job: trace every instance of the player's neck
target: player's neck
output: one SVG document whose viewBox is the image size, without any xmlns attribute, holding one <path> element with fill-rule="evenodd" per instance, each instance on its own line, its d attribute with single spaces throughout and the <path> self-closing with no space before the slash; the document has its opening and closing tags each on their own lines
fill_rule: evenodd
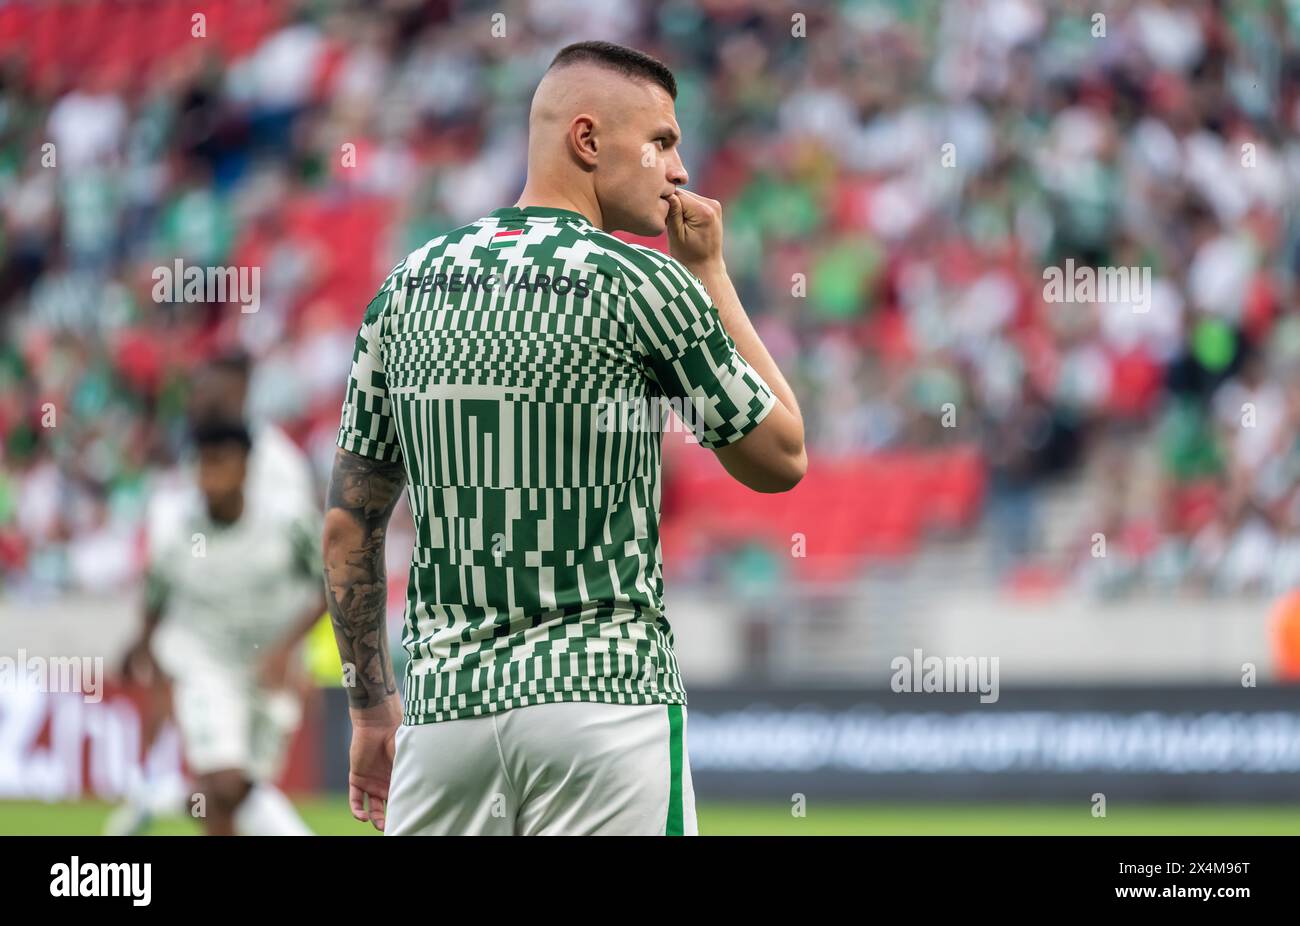
<svg viewBox="0 0 1300 926">
<path fill-rule="evenodd" d="M 530 180 L 526 184 L 519 198 L 515 204 L 515 208 L 540 207 L 562 209 L 579 213 L 585 217 L 597 228 L 603 228 L 602 220 L 603 216 L 594 196 L 565 194 L 534 183 Z"/>
<path fill-rule="evenodd" d="M 214 504 L 209 500 L 208 507 L 209 518 L 220 527 L 229 527 L 238 522 L 242 515 L 245 507 L 244 494 L 241 492 Z"/>
</svg>

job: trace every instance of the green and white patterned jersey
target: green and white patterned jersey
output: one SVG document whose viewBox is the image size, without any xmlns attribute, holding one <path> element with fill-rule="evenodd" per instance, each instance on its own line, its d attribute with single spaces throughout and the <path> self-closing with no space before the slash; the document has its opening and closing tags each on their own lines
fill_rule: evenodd
<svg viewBox="0 0 1300 926">
<path fill-rule="evenodd" d="M 761 422 L 777 401 L 769 387 L 738 352 L 702 283 L 678 262 L 656 251 L 620 241 L 573 211 L 512 206 L 432 240 L 398 263 L 366 310 L 356 344 L 337 445 L 361 456 L 404 463 L 416 530 L 402 641 L 410 656 L 404 694 L 404 723 L 417 724 L 485 714 L 525 705 L 565 700 L 636 704 L 686 704 L 664 607 L 659 528 L 661 449 L 665 404 L 682 414 L 699 444 L 715 449 L 737 440 Z"/>
</svg>

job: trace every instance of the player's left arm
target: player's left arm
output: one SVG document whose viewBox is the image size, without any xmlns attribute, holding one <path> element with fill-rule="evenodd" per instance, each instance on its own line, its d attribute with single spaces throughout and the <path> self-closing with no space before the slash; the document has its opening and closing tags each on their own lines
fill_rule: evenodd
<svg viewBox="0 0 1300 926">
<path fill-rule="evenodd" d="M 732 381 L 743 366 L 751 373 L 740 377 L 743 383 L 756 378 L 762 386 L 754 395 L 776 400 L 761 415 L 731 426 L 707 443 L 732 478 L 759 492 L 784 492 L 802 480 L 808 466 L 802 415 L 794 393 L 752 324 L 728 275 L 722 251 L 723 229 L 721 204 L 681 188 L 671 197 L 668 230 L 670 253 L 702 283 L 714 310 L 699 315 L 695 329 L 706 335 L 693 359 L 700 382 L 715 377 L 709 370 L 722 357 L 724 370 Z M 686 301 L 678 300 L 680 308 L 702 300 L 689 298 L 689 286 Z M 677 359 L 676 367 L 690 366 L 692 357 Z M 666 378 L 673 379 L 675 370 L 665 370 Z M 743 399 L 746 389 L 738 390 Z"/>
<path fill-rule="evenodd" d="M 297 578 L 309 584 L 314 595 L 282 637 L 271 646 L 263 658 L 260 667 L 260 680 L 265 688 L 274 689 L 286 687 L 291 679 L 290 667 L 301 643 L 327 609 L 326 598 L 322 583 L 322 567 L 317 539 L 320 535 L 319 516 L 302 517 L 288 526 L 293 553 L 294 571 Z"/>
</svg>

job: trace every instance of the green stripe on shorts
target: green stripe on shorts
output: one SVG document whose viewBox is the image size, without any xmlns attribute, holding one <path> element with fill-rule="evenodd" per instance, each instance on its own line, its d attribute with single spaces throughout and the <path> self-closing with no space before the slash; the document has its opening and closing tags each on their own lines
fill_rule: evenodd
<svg viewBox="0 0 1300 926">
<path fill-rule="evenodd" d="M 682 705 L 672 704 L 667 706 L 670 729 L 670 793 L 665 835 L 670 836 L 680 836 L 684 835 L 683 780 L 683 730 Z"/>
</svg>

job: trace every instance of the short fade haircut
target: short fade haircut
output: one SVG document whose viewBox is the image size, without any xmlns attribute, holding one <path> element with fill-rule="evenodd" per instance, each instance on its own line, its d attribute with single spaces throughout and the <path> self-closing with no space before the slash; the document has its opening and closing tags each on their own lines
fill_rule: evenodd
<svg viewBox="0 0 1300 926">
<path fill-rule="evenodd" d="M 589 63 L 608 68 L 628 77 L 641 78 L 652 82 L 663 88 L 674 101 L 677 97 L 677 84 L 674 76 L 667 66 L 652 56 L 628 47 L 604 41 L 586 41 L 571 44 L 560 50 L 552 61 L 548 69 L 579 63 Z"/>
</svg>

